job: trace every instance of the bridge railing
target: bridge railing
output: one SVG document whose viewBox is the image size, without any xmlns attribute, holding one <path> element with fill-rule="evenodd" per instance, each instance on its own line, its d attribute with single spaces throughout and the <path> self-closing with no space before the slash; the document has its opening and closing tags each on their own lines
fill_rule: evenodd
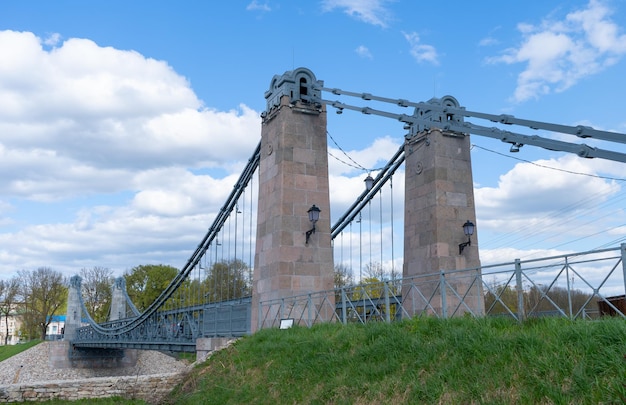
<svg viewBox="0 0 626 405">
<path fill-rule="evenodd" d="M 251 297 L 243 297 L 238 299 L 192 306 L 157 312 L 137 327 L 127 332 L 113 335 L 100 334 L 89 326 L 77 329 L 76 338 L 71 342 L 77 346 L 86 347 L 154 349 L 172 351 L 195 351 L 196 339 L 208 337 L 238 337 L 250 334 L 251 316 Z M 120 327 L 132 322 L 135 318 L 126 318 L 101 324 L 110 328 Z"/>
<path fill-rule="evenodd" d="M 592 319 L 605 315 L 626 317 L 625 277 L 626 269 L 626 243 L 619 248 L 598 250 L 572 254 L 483 266 L 479 268 L 448 271 L 402 279 L 382 280 L 367 284 L 348 286 L 331 290 L 260 302 L 257 328 L 279 327 L 283 320 L 290 319 L 295 324 L 309 326 L 320 322 L 365 323 L 375 321 L 389 322 L 412 317 L 429 315 L 444 318 L 466 314 L 473 316 L 505 316 L 521 321 L 530 317 L 557 316 L 572 319 Z"/>
</svg>

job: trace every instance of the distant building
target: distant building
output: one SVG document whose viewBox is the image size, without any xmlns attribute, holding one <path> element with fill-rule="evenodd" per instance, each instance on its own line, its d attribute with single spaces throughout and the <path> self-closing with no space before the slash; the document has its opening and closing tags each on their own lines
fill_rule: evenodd
<svg viewBox="0 0 626 405">
<path fill-rule="evenodd" d="M 65 323 L 66 315 L 54 315 L 47 318 L 49 322 L 46 332 L 46 340 L 60 340 L 63 336 Z"/>
<path fill-rule="evenodd" d="M 22 316 L 15 311 L 11 311 L 8 317 L 2 316 L 0 318 L 0 345 L 5 345 L 5 339 L 8 335 L 7 344 L 12 345 L 19 343 L 20 339 L 20 331 L 22 324 Z M 6 328 L 8 323 L 8 329 Z"/>
</svg>

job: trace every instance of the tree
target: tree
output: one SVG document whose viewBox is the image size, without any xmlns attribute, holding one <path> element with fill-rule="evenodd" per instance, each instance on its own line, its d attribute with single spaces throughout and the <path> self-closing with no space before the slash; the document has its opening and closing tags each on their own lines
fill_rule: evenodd
<svg viewBox="0 0 626 405">
<path fill-rule="evenodd" d="M 249 269 L 246 263 L 239 259 L 234 259 L 229 261 L 223 261 L 214 263 L 211 268 L 204 283 L 206 302 L 215 302 L 222 301 L 249 296 L 251 293 L 251 285 L 248 278 Z"/>
<path fill-rule="evenodd" d="M 250 284 L 247 278 L 249 268 L 246 263 L 238 259 L 234 259 L 229 261 L 222 261 L 213 264 L 207 277 L 205 285 L 207 302 L 212 302 L 228 300 L 242 297 L 250 295 L 251 291 Z"/>
<path fill-rule="evenodd" d="M 375 320 L 385 321 L 389 316 L 389 320 L 395 320 L 398 314 L 398 306 L 396 298 L 399 289 L 396 285 L 398 281 L 389 279 L 387 280 L 381 280 L 376 277 L 365 277 L 360 284 L 350 289 L 350 293 L 346 298 L 351 301 L 349 308 L 347 308 L 347 318 L 354 319 L 360 318 L 361 322 Z M 336 296 L 337 303 L 344 298 L 340 296 Z"/>
<path fill-rule="evenodd" d="M 574 316 L 578 314 L 582 315 L 583 306 L 587 303 L 587 308 L 596 308 L 597 303 L 597 299 L 590 299 L 592 295 L 577 289 L 569 289 L 556 286 L 537 285 L 531 287 L 528 291 L 524 293 L 526 314 L 529 316 L 542 316 L 560 314 L 559 308 L 564 313 L 569 316 L 570 304 L 572 311 L 571 315 Z"/>
<path fill-rule="evenodd" d="M 485 309 L 488 315 L 508 315 L 517 313 L 518 301 L 518 296 L 516 290 L 507 285 L 499 284 L 494 280 L 490 286 L 490 291 L 486 292 L 484 297 Z"/>
<path fill-rule="evenodd" d="M 160 295 L 176 276 L 179 272 L 177 268 L 167 265 L 139 265 L 126 272 L 124 275 L 126 282 L 128 295 L 139 311 L 145 311 Z"/>
<path fill-rule="evenodd" d="M 377 262 L 371 262 L 365 265 L 364 273 L 366 274 L 366 278 L 372 279 L 376 279 L 377 281 L 385 279 L 385 271 L 381 263 Z M 368 281 L 363 280 L 366 282 Z"/>
<path fill-rule="evenodd" d="M 9 332 L 9 324 L 8 319 L 11 313 L 16 313 L 18 301 L 20 285 L 19 279 L 16 276 L 8 280 L 0 280 L 0 317 L 4 317 L 5 321 L 4 346 L 8 344 Z"/>
<path fill-rule="evenodd" d="M 114 280 L 113 273 L 110 269 L 96 266 L 92 268 L 81 268 L 80 275 L 82 279 L 82 293 L 85 305 L 91 316 L 98 323 L 103 322 L 108 320 L 108 313 L 111 301 L 111 290 Z"/>
<path fill-rule="evenodd" d="M 354 285 L 354 280 L 352 272 L 353 270 L 342 264 L 340 264 L 335 266 L 334 273 L 334 288 L 342 288 Z"/>
<path fill-rule="evenodd" d="M 365 283 L 368 283 L 367 279 L 387 282 L 387 285 L 392 289 L 393 293 L 398 293 L 401 288 L 401 277 L 400 273 L 396 270 L 386 270 L 381 263 L 377 262 L 371 262 L 365 266 L 365 273 L 367 276 L 364 280 Z"/>
<path fill-rule="evenodd" d="M 61 273 L 50 268 L 45 267 L 41 267 L 36 270 L 32 271 L 23 270 L 18 273 L 22 280 L 22 293 L 25 299 L 26 328 L 30 335 L 34 332 L 38 331 L 41 339 L 45 339 L 47 328 L 52 320 L 52 316 L 64 305 L 67 299 L 67 282 Z"/>
</svg>

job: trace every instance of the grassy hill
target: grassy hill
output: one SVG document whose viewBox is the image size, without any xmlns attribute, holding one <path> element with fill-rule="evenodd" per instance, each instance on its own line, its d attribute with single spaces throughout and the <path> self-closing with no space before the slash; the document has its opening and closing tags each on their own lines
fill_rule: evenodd
<svg viewBox="0 0 626 405">
<path fill-rule="evenodd" d="M 626 322 L 621 319 L 605 319 L 598 321 L 569 321 L 565 319 L 534 319 L 521 324 L 505 318 L 460 318 L 448 320 L 420 318 L 393 324 L 375 323 L 364 325 L 323 324 L 310 328 L 295 327 L 287 330 L 264 330 L 238 341 L 229 348 L 215 354 L 206 362 L 196 368 L 183 385 L 173 391 L 167 403 L 176 404 L 489 404 L 613 404 L 626 403 Z"/>
<path fill-rule="evenodd" d="M 26 343 L 14 345 L 0 346 L 0 361 L 6 360 L 7 358 L 11 357 L 36 345 L 42 342 L 40 340 L 33 340 Z"/>
</svg>

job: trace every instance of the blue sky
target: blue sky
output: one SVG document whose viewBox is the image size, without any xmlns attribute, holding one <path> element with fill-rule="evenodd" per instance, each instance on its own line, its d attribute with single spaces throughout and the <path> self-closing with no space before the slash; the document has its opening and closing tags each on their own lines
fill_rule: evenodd
<svg viewBox="0 0 626 405">
<path fill-rule="evenodd" d="M 265 108 L 264 94 L 273 76 L 298 67 L 308 67 L 326 86 L 419 102 L 450 94 L 469 110 L 569 125 L 587 125 L 625 134 L 626 2 L 619 0 L 528 2 L 468 1 L 430 2 L 377 0 L 169 2 L 1 0 L 0 5 L 0 278 L 10 277 L 18 270 L 48 266 L 72 276 L 83 267 L 106 266 L 118 274 L 139 264 L 160 263 L 182 266 L 225 200 L 260 137 L 260 114 Z M 502 261 L 619 245 L 626 240 L 625 165 L 527 146 L 513 156 L 507 143 L 472 135 L 478 242 L 483 262 Z M 345 151 L 365 167 L 376 168 L 390 158 L 404 138 L 402 125 L 392 120 L 345 112 L 341 115 L 329 114 L 329 132 Z M 331 201 L 334 217 L 361 191 L 365 173 L 331 161 Z M 624 152 L 624 144 L 584 142 Z M 575 144 L 583 141 L 556 136 Z"/>
</svg>

